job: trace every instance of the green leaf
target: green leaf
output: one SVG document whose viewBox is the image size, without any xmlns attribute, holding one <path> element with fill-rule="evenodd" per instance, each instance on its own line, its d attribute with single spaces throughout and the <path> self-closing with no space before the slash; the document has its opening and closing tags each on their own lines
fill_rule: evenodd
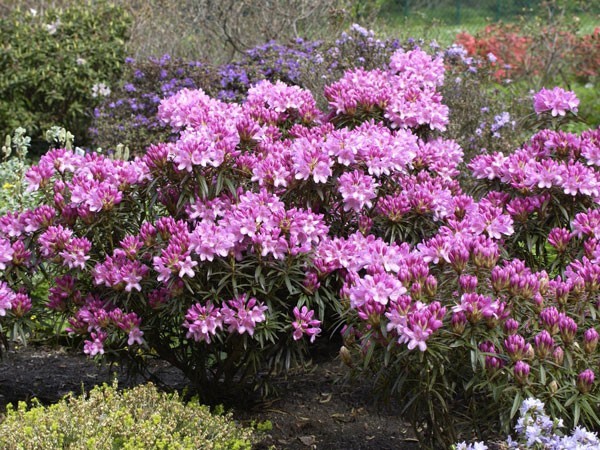
<svg viewBox="0 0 600 450">
<path fill-rule="evenodd" d="M 578 394 L 576 393 L 570 397 L 564 404 L 565 407 L 569 407 L 571 405 L 577 400 L 578 396 Z"/>
<path fill-rule="evenodd" d="M 510 418 L 513 419 L 515 416 L 521 405 L 523 400 L 522 397 L 521 392 L 517 392 L 513 401 L 513 403 L 510 414 Z"/>
</svg>

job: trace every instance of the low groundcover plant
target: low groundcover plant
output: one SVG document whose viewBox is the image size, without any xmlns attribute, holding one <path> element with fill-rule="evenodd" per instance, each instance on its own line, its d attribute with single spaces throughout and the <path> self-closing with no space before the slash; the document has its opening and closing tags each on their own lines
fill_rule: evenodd
<svg viewBox="0 0 600 450">
<path fill-rule="evenodd" d="M 70 396 L 53 405 L 45 407 L 36 403 L 28 408 L 23 402 L 16 407 L 9 406 L 5 417 L 0 422 L 0 444 L 5 450 L 55 448 L 76 450 L 81 449 L 173 449 L 242 450 L 251 448 L 253 434 L 251 430 L 236 425 L 229 415 L 212 414 L 208 408 L 193 401 L 184 404 L 177 394 L 160 393 L 154 385 L 148 384 L 125 390 L 118 390 L 116 385 L 95 387 L 87 396 Z"/>
</svg>

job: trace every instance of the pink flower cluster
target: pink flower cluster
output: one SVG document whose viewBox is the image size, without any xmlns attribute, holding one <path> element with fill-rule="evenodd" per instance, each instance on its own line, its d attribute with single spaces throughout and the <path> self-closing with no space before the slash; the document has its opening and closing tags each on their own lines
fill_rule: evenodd
<svg viewBox="0 0 600 450">
<path fill-rule="evenodd" d="M 66 329 L 69 333 L 86 335 L 88 332 L 91 339 L 84 342 L 84 353 L 93 356 L 104 353 L 104 345 L 109 335 L 108 330 L 113 329 L 120 330 L 127 334 L 127 345 L 131 346 L 135 344 L 142 345 L 144 342 L 143 338 L 144 332 L 140 330 L 141 320 L 135 312 L 126 313 L 119 308 L 111 305 L 95 296 L 89 296 L 81 307 L 74 316 L 69 321 L 70 327 Z"/>
<path fill-rule="evenodd" d="M 6 311 L 11 309 L 15 300 L 16 295 L 4 281 L 0 281 L 0 316 L 6 316 Z"/>
<path fill-rule="evenodd" d="M 410 51 L 398 50 L 392 55 L 389 68 L 385 71 L 379 70 L 366 71 L 361 68 L 348 71 L 342 78 L 325 89 L 325 94 L 335 115 L 358 116 L 362 114 L 372 115 L 381 112 L 390 121 L 392 128 L 415 128 L 426 125 L 431 129 L 444 130 L 448 122 L 448 108 L 441 103 L 442 97 L 436 89 L 443 84 L 444 76 L 443 61 L 441 57 L 433 58 L 418 48 Z"/>
<path fill-rule="evenodd" d="M 533 136 L 529 144 L 507 156 L 499 152 L 477 156 L 468 165 L 477 179 L 497 180 L 527 196 L 532 200 L 547 190 L 560 191 L 569 196 L 588 196 L 597 201 L 600 194 L 600 173 L 596 169 L 596 159 L 600 149 L 599 130 L 585 132 L 580 136 L 569 133 L 544 130 Z"/>
<path fill-rule="evenodd" d="M 561 116 L 565 116 L 567 112 L 577 113 L 578 109 L 579 101 L 574 92 L 565 90 L 559 87 L 555 87 L 551 90 L 543 88 L 534 95 L 534 107 L 535 111 L 538 115 L 549 111 L 553 117 Z"/>
<path fill-rule="evenodd" d="M 209 345 L 216 334 L 218 329 L 223 329 L 225 325 L 229 333 L 234 333 L 242 334 L 246 333 L 250 336 L 254 335 L 256 324 L 266 321 L 265 311 L 269 308 L 266 305 L 259 303 L 256 298 L 244 296 L 243 295 L 227 301 L 219 308 L 215 306 L 210 302 L 204 305 L 198 303 L 193 305 L 187 312 L 183 326 L 188 330 L 186 336 L 193 339 L 198 342 L 205 342 Z"/>
<path fill-rule="evenodd" d="M 296 306 L 293 311 L 295 319 L 292 323 L 293 332 L 292 335 L 294 340 L 300 340 L 305 335 L 310 336 L 310 343 L 314 342 L 317 336 L 322 330 L 318 327 L 321 323 L 318 319 L 313 319 L 314 315 L 314 311 L 308 309 L 305 305 L 300 309 Z"/>
<path fill-rule="evenodd" d="M 95 213 L 111 210 L 122 201 L 124 192 L 133 186 L 143 184 L 148 178 L 148 169 L 139 159 L 129 162 L 118 160 L 112 160 L 96 154 L 88 154 L 84 156 L 79 156 L 68 150 L 58 149 L 49 152 L 42 157 L 38 165 L 31 168 L 27 173 L 25 177 L 28 183 L 28 190 L 34 191 L 49 184 L 53 180 L 54 207 L 61 213 L 73 218 L 80 217 L 85 220 Z"/>
</svg>

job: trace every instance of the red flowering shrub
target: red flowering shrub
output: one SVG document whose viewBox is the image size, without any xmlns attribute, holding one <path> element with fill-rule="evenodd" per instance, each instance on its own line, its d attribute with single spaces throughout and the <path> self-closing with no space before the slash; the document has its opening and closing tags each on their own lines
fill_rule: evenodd
<svg viewBox="0 0 600 450">
<path fill-rule="evenodd" d="M 539 76 L 556 76 L 559 68 L 568 66 L 576 77 L 587 78 L 597 75 L 600 69 L 600 29 L 596 28 L 592 34 L 580 36 L 568 29 L 563 29 L 555 25 L 546 26 L 537 29 L 535 34 L 530 32 L 524 32 L 515 25 L 509 24 L 496 24 L 487 26 L 474 36 L 465 31 L 456 36 L 456 43 L 462 45 L 471 56 L 477 56 L 484 59 L 491 59 L 496 65 L 495 77 L 499 81 L 506 78 L 515 78 L 534 75 Z"/>
<path fill-rule="evenodd" d="M 509 76 L 511 77 L 523 75 L 532 41 L 531 37 L 523 36 L 518 33 L 516 25 L 495 24 L 486 26 L 482 31 L 473 36 L 467 32 L 463 32 L 457 35 L 456 43 L 464 46 L 470 55 L 474 56 L 478 56 L 484 59 L 496 58 L 494 62 L 497 67 L 495 74 L 496 79 L 500 80 Z"/>
</svg>

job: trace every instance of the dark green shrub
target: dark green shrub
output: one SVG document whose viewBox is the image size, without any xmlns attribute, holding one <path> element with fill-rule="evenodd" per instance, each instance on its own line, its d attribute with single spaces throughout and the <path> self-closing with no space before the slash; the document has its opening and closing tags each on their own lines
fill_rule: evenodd
<svg viewBox="0 0 600 450">
<path fill-rule="evenodd" d="M 41 131 L 55 125 L 60 125 L 72 131 L 80 143 L 85 143 L 91 117 L 89 108 L 99 101 L 102 94 L 120 78 L 131 19 L 124 9 L 106 1 L 74 5 L 64 9 L 48 9 L 41 13 L 14 10 L 6 18 L 0 18 L 0 118 L 0 136 L 7 135 L 20 125 L 33 137 L 33 148 L 40 139 Z"/>
</svg>

